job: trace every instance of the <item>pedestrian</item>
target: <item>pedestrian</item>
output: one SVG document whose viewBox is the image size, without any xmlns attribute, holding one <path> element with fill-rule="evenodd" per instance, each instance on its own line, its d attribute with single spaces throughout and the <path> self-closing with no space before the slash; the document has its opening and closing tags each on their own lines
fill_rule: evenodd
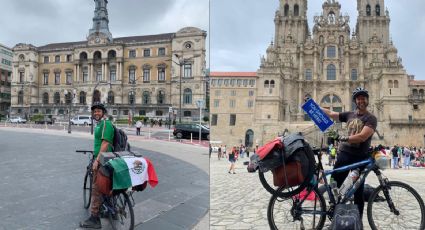
<svg viewBox="0 0 425 230">
<path fill-rule="evenodd" d="M 411 152 L 409 148 L 408 147 L 404 147 L 403 156 L 403 163 L 404 169 L 410 169 L 410 156 Z"/>
<path fill-rule="evenodd" d="M 337 154 L 337 152 L 335 146 L 332 146 L 330 150 L 329 158 L 330 160 L 329 164 L 330 166 L 334 166 L 335 165 L 335 161 Z"/>
<path fill-rule="evenodd" d="M 334 120 L 347 123 L 348 136 L 337 136 L 336 140 L 339 141 L 339 145 L 337 155 L 338 156 L 333 169 L 360 162 L 369 158 L 369 149 L 371 145 L 372 136 L 375 132 L 377 128 L 377 118 L 372 113 L 367 110 L 369 103 L 369 92 L 361 87 L 357 87 L 352 94 L 352 101 L 356 106 L 356 110 L 347 112 L 336 112 L 325 108 L 321 108 L 326 114 Z M 363 194 L 364 190 L 364 181 L 358 187 L 354 195 L 354 202 L 358 207 L 361 219 L 363 217 L 364 203 L 364 198 Z M 332 178 L 337 182 L 337 186 L 340 188 L 350 171 L 345 171 L 343 172 L 333 173 Z"/>
<path fill-rule="evenodd" d="M 222 157 L 222 148 L 221 144 L 218 148 L 218 159 L 219 161 Z"/>
<path fill-rule="evenodd" d="M 93 181 L 96 181 L 99 164 L 99 156 L 104 152 L 111 152 L 114 136 L 114 128 L 110 120 L 106 118 L 107 111 L 104 105 L 96 101 L 91 108 L 93 120 L 94 119 L 98 122 L 94 130 L 94 150 L 93 154 L 94 158 L 93 165 Z M 89 218 L 84 221 L 80 222 L 80 227 L 85 228 L 90 228 L 101 229 L 101 223 L 99 213 L 101 202 L 101 194 L 99 191 L 96 183 L 93 183 L 92 187 L 91 204 L 90 211 L 91 213 Z"/>
<path fill-rule="evenodd" d="M 236 175 L 235 170 L 235 164 L 237 157 L 237 150 L 235 145 L 229 153 L 229 157 L 228 158 L 230 163 L 230 167 L 228 173 L 230 174 L 232 170 L 234 175 L 235 173 Z"/>
<path fill-rule="evenodd" d="M 211 158 L 212 151 L 212 147 L 210 143 L 209 145 L 209 158 Z"/>
<path fill-rule="evenodd" d="M 250 151 L 250 147 L 246 147 L 245 149 L 248 159 L 249 157 Z"/>
<path fill-rule="evenodd" d="M 140 134 L 141 129 L 142 125 L 142 123 L 139 119 L 136 123 L 136 135 L 139 136 Z"/>
<path fill-rule="evenodd" d="M 392 168 L 394 169 L 398 169 L 398 146 L 396 145 L 392 148 L 391 153 L 392 151 Z"/>
<path fill-rule="evenodd" d="M 222 149 L 223 154 L 223 158 L 224 156 L 227 160 L 227 158 L 226 145 L 224 145 Z"/>
</svg>

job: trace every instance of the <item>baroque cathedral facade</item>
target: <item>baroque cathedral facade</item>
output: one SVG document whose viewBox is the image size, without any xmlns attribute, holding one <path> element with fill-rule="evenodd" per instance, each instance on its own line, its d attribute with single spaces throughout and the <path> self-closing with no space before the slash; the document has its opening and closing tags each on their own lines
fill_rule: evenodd
<svg viewBox="0 0 425 230">
<path fill-rule="evenodd" d="M 93 25 L 86 40 L 82 41 L 50 44 L 37 47 L 30 44 L 17 44 L 13 49 L 13 76 L 11 84 L 11 107 L 10 114 L 29 117 L 35 114 L 43 114 L 50 115 L 59 120 L 68 119 L 68 113 L 75 114 L 89 114 L 91 104 L 97 101 L 106 104 L 109 114 L 117 118 L 127 118 L 130 114 L 166 119 L 170 116 L 169 111 L 174 119 L 181 116 L 183 120 L 199 119 L 199 109 L 196 104 L 197 101 L 206 99 L 206 84 L 205 75 L 206 69 L 205 54 L 206 50 L 205 46 L 206 32 L 198 28 L 192 27 L 185 27 L 174 33 L 141 36 L 121 37 L 114 38 L 109 30 L 109 21 L 107 7 L 108 0 L 95 0 L 95 7 Z"/>
<path fill-rule="evenodd" d="M 425 146 L 425 110 L 424 99 L 425 81 L 415 81 L 413 76 L 409 75 L 403 67 L 402 60 L 397 54 L 397 50 L 390 37 L 390 17 L 383 0 L 357 0 L 357 21 L 355 31 L 350 31 L 349 16 L 343 16 L 340 3 L 335 0 L 326 0 L 322 5 L 322 13 L 314 18 L 314 26 L 310 29 L 307 18 L 307 0 L 280 0 L 280 5 L 274 17 L 275 29 L 274 41 L 268 47 L 257 72 L 255 99 L 250 113 L 240 114 L 239 125 L 237 117 L 235 126 L 229 128 L 227 123 L 217 122 L 217 128 L 213 128 L 212 140 L 226 140 L 229 145 L 262 145 L 285 131 L 302 131 L 314 144 L 319 144 L 322 135 L 301 109 L 305 97 L 313 98 L 320 106 L 336 111 L 349 111 L 355 108 L 350 95 L 356 87 L 365 87 L 370 93 L 369 110 L 378 118 L 378 126 L 372 142 L 388 145 L 399 144 L 421 146 Z M 344 133 L 346 128 L 343 124 L 337 123 L 332 129 Z M 222 86 L 211 84 L 211 95 L 214 95 L 214 89 L 220 90 Z M 225 116 L 233 111 L 225 109 Z M 249 122 L 245 119 L 249 115 Z M 211 116 L 215 115 L 212 109 Z"/>
</svg>

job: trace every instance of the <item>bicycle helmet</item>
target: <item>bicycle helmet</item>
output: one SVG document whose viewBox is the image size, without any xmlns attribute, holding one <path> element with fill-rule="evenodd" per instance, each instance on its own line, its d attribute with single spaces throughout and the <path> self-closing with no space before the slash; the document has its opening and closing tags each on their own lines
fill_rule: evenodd
<svg viewBox="0 0 425 230">
<path fill-rule="evenodd" d="M 104 105 L 100 102 L 96 102 L 98 101 L 94 102 L 92 106 L 91 105 L 91 110 L 93 113 L 94 109 L 102 109 L 104 113 L 107 113 L 107 111 Z"/>
<path fill-rule="evenodd" d="M 354 102 L 356 98 L 361 95 L 364 96 L 369 99 L 369 95 L 367 90 L 361 87 L 357 87 L 353 92 L 352 95 L 352 99 Z"/>
</svg>

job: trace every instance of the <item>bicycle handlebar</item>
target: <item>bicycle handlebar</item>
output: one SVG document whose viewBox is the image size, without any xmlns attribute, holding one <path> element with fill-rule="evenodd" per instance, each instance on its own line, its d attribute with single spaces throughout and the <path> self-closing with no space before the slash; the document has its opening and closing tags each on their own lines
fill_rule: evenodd
<svg viewBox="0 0 425 230">
<path fill-rule="evenodd" d="M 82 153 L 86 154 L 88 152 L 93 154 L 95 152 L 91 150 L 76 150 L 76 152 Z"/>
</svg>

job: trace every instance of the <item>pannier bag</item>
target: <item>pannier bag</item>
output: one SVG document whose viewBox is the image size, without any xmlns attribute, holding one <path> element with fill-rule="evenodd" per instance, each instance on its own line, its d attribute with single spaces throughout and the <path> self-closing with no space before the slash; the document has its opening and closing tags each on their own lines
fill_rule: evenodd
<svg viewBox="0 0 425 230">
<path fill-rule="evenodd" d="M 332 230 L 361 230 L 363 229 L 363 225 L 362 223 L 357 205 L 353 204 L 337 204 L 334 211 L 334 215 L 330 228 Z"/>
<path fill-rule="evenodd" d="M 104 169 L 105 168 L 101 166 L 99 169 L 96 176 L 96 180 L 94 182 L 97 187 L 97 190 L 101 193 L 105 195 L 110 195 L 112 192 L 112 181 L 110 175 L 106 175 L 104 174 L 105 172 L 109 174 L 108 170 Z M 99 170 L 102 168 L 103 168 L 103 170 Z"/>
</svg>

